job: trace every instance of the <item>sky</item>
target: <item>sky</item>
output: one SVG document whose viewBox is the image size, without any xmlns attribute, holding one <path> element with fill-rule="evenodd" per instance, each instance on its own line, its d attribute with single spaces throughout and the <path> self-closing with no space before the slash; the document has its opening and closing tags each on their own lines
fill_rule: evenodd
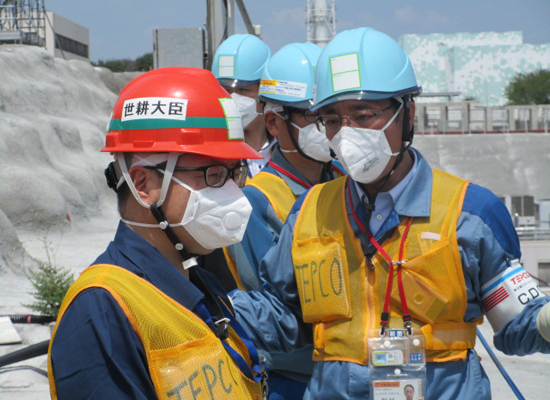
<svg viewBox="0 0 550 400">
<path fill-rule="evenodd" d="M 522 31 L 524 43 L 535 44 L 550 43 L 550 0 L 336 0 L 336 32 L 364 26 L 369 26 L 385 33 L 397 40 L 405 34 L 455 33 L 464 32 L 476 33 L 486 31 L 502 32 L 511 31 Z M 91 61 L 119 59 L 134 59 L 153 50 L 153 30 L 162 28 L 203 27 L 206 20 L 206 0 L 90 0 L 86 2 L 71 0 L 44 0 L 46 9 L 87 28 L 90 32 L 90 57 Z M 261 37 L 268 45 L 273 53 L 288 43 L 307 41 L 306 18 L 306 0 L 243 0 L 253 25 L 261 25 Z M 235 33 L 246 33 L 245 26 L 237 10 Z"/>
</svg>

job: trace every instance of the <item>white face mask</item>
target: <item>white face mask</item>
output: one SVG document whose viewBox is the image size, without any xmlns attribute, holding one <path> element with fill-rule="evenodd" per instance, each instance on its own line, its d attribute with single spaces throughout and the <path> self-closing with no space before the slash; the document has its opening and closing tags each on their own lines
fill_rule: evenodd
<svg viewBox="0 0 550 400">
<path fill-rule="evenodd" d="M 300 148 L 305 154 L 314 159 L 325 163 L 331 161 L 329 142 L 325 134 L 324 134 L 319 131 L 314 123 L 310 124 L 305 127 L 301 128 L 297 125 L 291 122 L 291 125 L 295 127 L 299 131 L 298 144 Z"/>
<path fill-rule="evenodd" d="M 190 191 L 190 197 L 181 222 L 169 226 L 183 226 L 196 241 L 203 247 L 207 249 L 215 249 L 225 247 L 241 241 L 243 237 L 252 209 L 248 200 L 232 179 L 228 179 L 226 183 L 221 188 L 206 187 L 196 191 L 173 176 L 174 181 Z"/>
<path fill-rule="evenodd" d="M 373 182 L 378 179 L 388 164 L 392 156 L 396 156 L 400 152 L 392 153 L 391 149 L 386 137 L 385 132 L 387 128 L 394 120 L 402 108 L 402 104 L 393 116 L 384 127 L 380 130 L 343 126 L 330 142 L 331 146 L 337 155 L 339 160 L 353 180 L 366 184 Z"/>
<path fill-rule="evenodd" d="M 257 103 L 256 100 L 246 96 L 241 95 L 237 93 L 232 93 L 231 96 L 236 103 L 241 115 L 243 128 L 247 126 L 256 118 L 256 116 L 261 114 L 256 112 Z"/>
<path fill-rule="evenodd" d="M 183 226 L 194 239 L 203 247 L 207 249 L 213 249 L 222 248 L 241 241 L 245 231 L 252 209 L 248 200 L 232 179 L 228 179 L 224 186 L 218 188 L 208 187 L 199 190 L 195 190 L 173 176 L 173 181 L 190 191 L 188 203 L 181 222 L 168 224 L 172 227 Z M 159 224 L 147 224 L 121 219 L 128 225 L 153 228 L 160 228 Z"/>
</svg>

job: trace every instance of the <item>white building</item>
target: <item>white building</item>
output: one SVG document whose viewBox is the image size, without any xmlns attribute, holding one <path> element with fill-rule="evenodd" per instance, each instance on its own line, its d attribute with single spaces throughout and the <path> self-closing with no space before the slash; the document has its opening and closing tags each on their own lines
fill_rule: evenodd
<svg viewBox="0 0 550 400">
<path fill-rule="evenodd" d="M 403 35 L 398 42 L 409 56 L 414 67 L 417 79 L 422 87 L 424 93 L 461 93 L 455 100 L 475 99 L 485 106 L 504 105 L 507 100 L 504 95 L 504 90 L 516 74 L 533 72 L 539 69 L 550 69 L 550 43 L 537 45 L 523 43 L 523 35 L 520 30 L 500 33 L 494 32 L 419 35 L 415 34 Z M 447 96 L 440 100 L 449 100 Z M 426 101 L 420 97 L 419 101 Z"/>
<path fill-rule="evenodd" d="M 86 28 L 49 11 L 46 12 L 47 19 L 50 23 L 46 23 L 45 36 L 45 47 L 47 51 L 55 57 L 62 58 L 69 60 L 75 59 L 88 62 L 90 61 L 89 41 L 89 30 Z"/>
<path fill-rule="evenodd" d="M 89 30 L 84 27 L 51 12 L 45 11 L 44 0 L 7 0 L 0 3 L 0 44 L 21 44 L 45 47 L 48 52 L 55 57 L 63 58 L 67 60 L 76 59 L 89 62 Z"/>
</svg>

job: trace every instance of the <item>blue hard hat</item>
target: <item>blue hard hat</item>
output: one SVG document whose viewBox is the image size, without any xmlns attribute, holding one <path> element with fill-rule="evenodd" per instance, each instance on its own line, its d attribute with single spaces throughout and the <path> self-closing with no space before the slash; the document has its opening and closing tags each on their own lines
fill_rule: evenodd
<svg viewBox="0 0 550 400">
<path fill-rule="evenodd" d="M 291 107 L 308 109 L 312 104 L 315 69 L 319 55 L 321 54 L 322 49 L 318 46 L 312 43 L 293 43 L 285 46 L 272 56 L 268 62 L 263 72 L 259 92 L 259 98 L 264 101 L 271 102 Z"/>
<path fill-rule="evenodd" d="M 212 66 L 212 72 L 222 86 L 241 87 L 259 83 L 264 67 L 269 59 L 271 54 L 269 47 L 261 40 L 256 36 L 249 34 L 235 34 L 226 39 L 218 48 L 215 54 Z"/>
<path fill-rule="evenodd" d="M 315 84 L 315 96 L 312 110 L 317 110 L 322 107 L 335 102 L 346 100 L 378 100 L 407 95 L 420 95 L 422 88 L 418 86 L 412 65 L 408 57 L 395 40 L 383 33 L 370 28 L 360 28 L 344 31 L 338 34 L 327 45 L 320 55 L 316 69 Z"/>
</svg>

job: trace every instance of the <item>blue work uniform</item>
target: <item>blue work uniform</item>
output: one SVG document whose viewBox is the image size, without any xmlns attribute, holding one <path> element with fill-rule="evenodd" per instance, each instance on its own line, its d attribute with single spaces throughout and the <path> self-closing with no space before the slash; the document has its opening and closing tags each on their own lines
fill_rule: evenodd
<svg viewBox="0 0 550 400">
<path fill-rule="evenodd" d="M 241 189 L 251 204 L 253 209 L 242 241 L 227 248 L 229 254 L 235 263 L 241 284 L 247 290 L 260 290 L 262 285 L 258 271 L 260 262 L 267 252 L 277 241 L 284 222 L 276 214 L 268 198 L 256 187 L 247 185 Z M 313 347 L 308 347 L 289 354 L 267 353 L 263 353 L 266 358 L 269 371 L 269 400 L 288 399 L 301 399 L 311 375 L 313 364 L 310 355 Z M 309 189 L 311 185 L 308 181 L 282 154 L 279 144 L 275 144 L 270 161 L 278 167 L 267 164 L 262 168 L 261 173 L 269 173 L 281 178 L 297 198 Z M 332 165 L 330 170 L 322 169 L 321 183 L 329 181 L 334 177 Z M 343 170 L 338 163 L 334 167 L 334 171 L 339 173 Z"/>
<path fill-rule="evenodd" d="M 277 241 L 284 222 L 277 216 L 268 198 L 256 187 L 247 185 L 241 189 L 252 206 L 253 210 L 251 215 L 242 241 L 226 248 L 236 264 L 240 280 L 245 290 L 260 290 L 262 284 L 259 279 L 258 269 L 260 262 L 267 252 Z M 269 173 L 281 178 L 290 189 L 297 199 L 312 186 L 305 177 L 284 157 L 278 144 L 273 149 L 271 161 L 278 166 L 279 171 L 269 164 L 262 168 L 262 172 Z M 320 182 L 326 182 L 332 180 L 334 175 L 323 169 Z M 333 171 L 342 171 L 337 162 Z M 297 178 L 293 180 L 290 176 Z"/>
<path fill-rule="evenodd" d="M 261 292 L 234 291 L 230 295 L 239 318 L 259 348 L 280 351 L 291 351 L 309 345 L 312 339 L 311 325 L 304 323 L 295 279 L 292 255 L 293 231 L 305 194 L 295 204 L 282 230 L 277 244 L 266 255 L 262 261 L 259 272 L 263 284 Z M 469 184 L 457 225 L 457 238 L 467 294 L 467 308 L 464 318 L 465 323 L 476 321 L 483 316 L 481 287 L 509 267 L 510 260 L 519 259 L 521 255 L 518 238 L 509 214 L 502 201 L 488 190 L 474 184 Z M 383 243 L 405 217 L 429 217 L 432 186 L 432 170 L 418 151 L 411 149 L 415 161 L 414 166 L 401 183 L 387 193 L 381 193 L 378 197 L 370 228 L 379 243 Z M 427 400 L 475 399 L 490 400 L 490 384 L 474 349 L 469 349 L 466 361 L 427 363 Z M 304 399 L 370 399 L 370 386 L 368 366 L 342 361 L 316 362 Z M 496 348 L 507 354 L 524 355 L 540 352 L 550 353 L 550 344 L 543 339 L 536 328 L 536 318 L 539 311 L 550 299 L 542 296 L 527 303 L 522 312 L 514 317 L 495 334 L 494 340 Z M 348 179 L 351 200 L 346 196 L 347 216 L 334 215 L 334 218 L 347 217 L 356 237 L 374 253 L 373 245 L 364 243 L 364 236 L 353 215 L 352 208 L 362 224 L 366 224 L 366 213 L 361 198 L 363 193 L 354 182 Z"/>
<path fill-rule="evenodd" d="M 100 288 L 91 288 L 82 292 L 69 307 L 60 322 L 52 345 L 51 356 L 58 398 L 63 399 L 156 399 L 157 395 L 150 376 L 144 348 L 129 320 L 117 302 L 109 292 Z M 114 239 L 93 264 L 112 264 L 123 268 L 146 280 L 174 300 L 197 315 L 214 330 L 214 326 L 211 314 L 207 308 L 204 294 L 166 259 L 159 251 L 121 222 Z M 215 294 L 223 299 L 226 295 L 213 276 L 205 271 L 204 277 Z"/>
</svg>

